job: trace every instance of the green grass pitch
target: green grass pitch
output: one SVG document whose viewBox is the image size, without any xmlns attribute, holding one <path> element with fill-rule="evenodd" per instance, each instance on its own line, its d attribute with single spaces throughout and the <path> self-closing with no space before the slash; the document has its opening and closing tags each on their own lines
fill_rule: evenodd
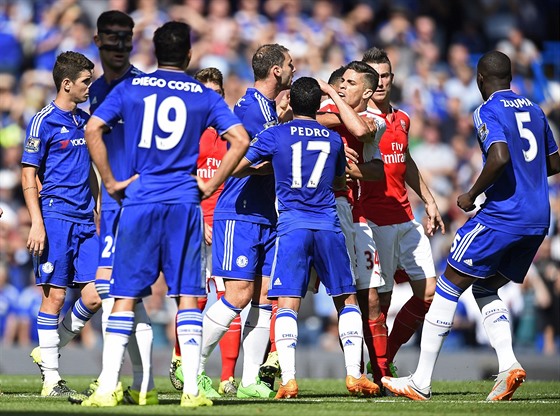
<svg viewBox="0 0 560 416">
<path fill-rule="evenodd" d="M 428 402 L 413 402 L 403 398 L 387 397 L 368 399 L 352 397 L 347 394 L 343 380 L 325 379 L 299 379 L 299 398 L 281 401 L 260 399 L 216 399 L 212 408 L 184 409 L 179 406 L 180 393 L 174 390 L 166 377 L 156 377 L 156 386 L 159 392 L 160 405 L 147 407 L 131 406 L 120 406 L 113 408 L 84 408 L 71 404 L 64 398 L 41 398 L 39 394 L 41 385 L 39 375 L 22 376 L 0 375 L 0 414 L 7 415 L 128 415 L 176 415 L 180 414 L 234 416 L 260 415 L 265 416 L 299 416 L 316 415 L 323 416 L 428 415 L 438 414 L 445 415 L 476 415 L 509 416 L 518 415 L 529 416 L 560 415 L 560 381 L 546 382 L 528 381 L 521 386 L 511 402 L 485 402 L 485 397 L 493 386 L 493 381 L 465 381 L 435 382 L 432 388 L 434 397 Z M 68 385 L 80 391 L 87 387 L 92 378 L 85 377 L 67 377 Z M 130 377 L 123 377 L 123 386 L 130 382 Z"/>
</svg>

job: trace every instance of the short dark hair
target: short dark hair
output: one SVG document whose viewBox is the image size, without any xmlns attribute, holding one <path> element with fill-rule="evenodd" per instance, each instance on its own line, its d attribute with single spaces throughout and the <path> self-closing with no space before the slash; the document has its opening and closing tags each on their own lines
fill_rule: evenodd
<svg viewBox="0 0 560 416">
<path fill-rule="evenodd" d="M 322 94 L 321 88 L 315 79 L 308 77 L 301 77 L 292 83 L 290 91 L 290 102 L 294 115 L 306 116 L 314 118 L 320 106 Z"/>
<path fill-rule="evenodd" d="M 82 54 L 77 52 L 70 51 L 64 52 L 58 55 L 52 72 L 55 85 L 57 92 L 60 91 L 63 80 L 67 78 L 72 82 L 76 81 L 83 70 L 93 71 L 94 63 Z"/>
<path fill-rule="evenodd" d="M 182 66 L 191 48 L 190 31 L 190 26 L 182 22 L 172 21 L 164 24 L 155 31 L 153 38 L 155 54 L 159 65 Z"/>
<path fill-rule="evenodd" d="M 497 80 L 510 82 L 512 78 L 511 60 L 507 55 L 497 50 L 493 50 L 485 54 L 478 60 L 477 71 L 487 78 L 493 78 Z"/>
<path fill-rule="evenodd" d="M 377 64 L 388 64 L 391 72 L 392 72 L 392 65 L 385 50 L 376 47 L 372 47 L 365 52 L 363 56 L 362 61 L 366 63 Z"/>
<path fill-rule="evenodd" d="M 375 91 L 377 88 L 379 81 L 379 74 L 370 66 L 366 63 L 362 61 L 352 61 L 344 68 L 347 70 L 353 70 L 356 72 L 364 75 L 364 78 L 366 87 L 371 89 Z"/>
<path fill-rule="evenodd" d="M 135 24 L 132 18 L 125 13 L 117 10 L 109 10 L 111 11 L 106 11 L 100 14 L 98 18 L 96 23 L 98 32 L 102 31 L 106 29 L 110 26 L 116 26 L 127 27 L 132 30 Z"/>
<path fill-rule="evenodd" d="M 274 66 L 283 66 L 285 58 L 284 54 L 288 52 L 287 48 L 278 44 L 266 44 L 259 47 L 252 57 L 252 66 L 255 81 L 266 79 L 270 70 Z"/>
<path fill-rule="evenodd" d="M 328 84 L 329 84 L 333 86 L 337 85 L 342 80 L 344 72 L 346 71 L 346 67 L 344 66 L 339 67 L 339 68 L 332 72 L 328 80 Z"/>
</svg>

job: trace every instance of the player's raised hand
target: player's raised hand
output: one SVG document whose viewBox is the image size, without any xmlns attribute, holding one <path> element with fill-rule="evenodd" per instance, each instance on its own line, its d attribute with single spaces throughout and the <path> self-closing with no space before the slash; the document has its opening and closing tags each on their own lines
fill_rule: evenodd
<svg viewBox="0 0 560 416">
<path fill-rule="evenodd" d="M 345 155 L 346 155 L 347 163 L 348 164 L 349 162 L 357 164 L 358 162 L 359 154 L 353 149 L 346 145 L 344 145 Z"/>
<path fill-rule="evenodd" d="M 322 92 L 330 96 L 333 94 L 337 94 L 336 90 L 329 84 L 326 82 L 320 79 L 317 79 L 317 81 L 320 87 Z"/>
<path fill-rule="evenodd" d="M 125 180 L 121 181 L 116 181 L 110 184 L 106 184 L 106 188 L 109 195 L 113 198 L 121 205 L 123 200 L 125 196 L 125 191 L 128 186 L 140 176 L 136 174 L 131 177 Z"/>
</svg>

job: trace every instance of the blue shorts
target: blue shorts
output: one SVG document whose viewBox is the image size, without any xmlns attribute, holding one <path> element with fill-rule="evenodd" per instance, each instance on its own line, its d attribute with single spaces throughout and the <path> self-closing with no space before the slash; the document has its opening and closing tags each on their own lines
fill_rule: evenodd
<svg viewBox="0 0 560 416">
<path fill-rule="evenodd" d="M 212 262 L 212 275 L 228 279 L 245 280 L 253 281 L 257 276 L 270 276 L 274 254 L 274 248 L 276 237 L 275 227 L 245 221 L 231 220 L 215 220 L 213 227 Z"/>
<path fill-rule="evenodd" d="M 308 287 L 311 269 L 313 265 L 328 294 L 334 297 L 345 294 L 356 293 L 355 281 L 351 266 L 351 261 L 346 247 L 345 238 L 342 232 L 319 230 L 295 229 L 277 238 L 276 247 L 276 253 L 267 297 L 273 298 L 280 297 L 304 297 Z"/>
<path fill-rule="evenodd" d="M 37 285 L 49 285 L 59 287 L 74 287 L 78 284 L 82 284 L 94 281 L 97 267 L 99 244 L 94 223 L 77 223 L 72 221 L 55 218 L 44 218 L 44 222 L 46 233 L 45 249 L 40 259 L 34 257 L 34 270 Z"/>
<path fill-rule="evenodd" d="M 479 223 L 472 217 L 457 231 L 447 261 L 449 265 L 460 272 L 473 277 L 484 279 L 499 273 L 511 281 L 519 283 L 523 281 L 540 245 L 544 239 L 545 235 L 523 235 L 506 233 L 492 229 Z"/>
<path fill-rule="evenodd" d="M 99 260 L 98 267 L 103 268 L 113 268 L 113 260 L 115 248 L 115 239 L 120 213 L 120 208 L 117 209 L 101 210 L 100 229 L 100 234 L 99 241 L 100 245 L 99 250 Z"/>
<path fill-rule="evenodd" d="M 194 296 L 201 297 L 206 296 L 205 285 L 205 273 L 206 261 L 204 249 L 202 212 L 199 204 L 158 204 L 153 203 L 122 208 L 118 228 L 115 250 L 110 296 L 120 298 L 139 298 L 151 295 L 151 287 L 162 271 L 168 287 L 168 296 Z"/>
</svg>

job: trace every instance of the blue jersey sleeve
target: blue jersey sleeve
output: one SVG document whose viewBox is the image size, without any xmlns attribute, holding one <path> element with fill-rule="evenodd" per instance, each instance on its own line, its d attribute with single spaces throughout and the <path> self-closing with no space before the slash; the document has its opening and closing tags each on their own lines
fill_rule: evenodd
<svg viewBox="0 0 560 416">
<path fill-rule="evenodd" d="M 257 99 L 245 107 L 241 110 L 238 110 L 237 105 L 235 109 L 236 113 L 239 111 L 238 115 L 251 138 L 253 138 L 259 133 L 269 127 L 277 124 L 276 113 L 273 114 L 271 109 L 260 100 Z"/>
<path fill-rule="evenodd" d="M 41 164 L 45 155 L 49 139 L 48 134 L 46 134 L 47 129 L 41 119 L 41 112 L 33 117 L 27 127 L 26 136 L 22 157 L 22 163 L 39 167 Z"/>
<path fill-rule="evenodd" d="M 214 127 L 220 136 L 232 127 L 242 123 L 239 119 L 229 108 L 226 103 L 220 95 L 210 90 L 210 94 L 214 95 L 212 104 L 212 108 L 209 114 L 209 126 Z"/>
<path fill-rule="evenodd" d="M 490 105 L 482 105 L 477 112 L 474 113 L 473 118 L 479 142 L 485 154 L 487 154 L 488 150 L 493 143 L 500 142 L 507 143 L 507 138 L 499 118 Z"/>
<path fill-rule="evenodd" d="M 122 82 L 113 89 L 95 111 L 94 116 L 102 120 L 107 126 L 113 127 L 119 120 L 123 119 L 123 99 L 126 95 L 126 87 L 129 83 L 129 80 Z"/>
<path fill-rule="evenodd" d="M 274 134 L 268 131 L 264 131 L 259 134 L 253 139 L 249 148 L 245 156 L 245 158 L 254 164 L 266 160 L 270 160 L 275 152 L 276 146 L 276 142 Z"/>
</svg>

